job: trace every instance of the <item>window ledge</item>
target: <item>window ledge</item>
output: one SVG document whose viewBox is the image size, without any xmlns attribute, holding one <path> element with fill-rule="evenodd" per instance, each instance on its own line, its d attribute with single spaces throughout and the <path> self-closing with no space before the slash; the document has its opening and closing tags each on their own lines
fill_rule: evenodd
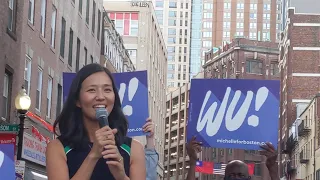
<svg viewBox="0 0 320 180">
<path fill-rule="evenodd" d="M 18 41 L 17 40 L 16 34 L 7 28 L 7 33 L 14 41 Z"/>
</svg>

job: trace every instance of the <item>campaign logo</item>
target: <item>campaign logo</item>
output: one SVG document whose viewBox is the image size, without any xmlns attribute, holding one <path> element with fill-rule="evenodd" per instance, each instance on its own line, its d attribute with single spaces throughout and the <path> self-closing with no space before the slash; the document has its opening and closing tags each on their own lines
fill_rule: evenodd
<svg viewBox="0 0 320 180">
<path fill-rule="evenodd" d="M 0 144 L 0 170 L 1 178 L 8 180 L 15 179 L 15 170 L 14 153 L 14 144 Z"/>
<path fill-rule="evenodd" d="M 190 106 L 188 126 L 188 140 L 194 135 L 198 135 L 202 142 L 203 141 L 205 146 L 223 148 L 258 149 L 263 144 L 268 141 L 275 144 L 277 143 L 278 129 L 279 101 L 279 93 L 280 85 L 279 81 L 256 80 L 212 79 L 194 79 L 191 81 L 190 100 Z"/>
</svg>

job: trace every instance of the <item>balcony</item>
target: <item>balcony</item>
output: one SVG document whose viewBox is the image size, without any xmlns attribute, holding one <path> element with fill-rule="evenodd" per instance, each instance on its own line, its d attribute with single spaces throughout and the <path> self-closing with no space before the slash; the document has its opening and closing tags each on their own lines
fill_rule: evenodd
<svg viewBox="0 0 320 180">
<path fill-rule="evenodd" d="M 307 120 L 302 120 L 298 127 L 298 136 L 304 136 L 308 135 L 308 134 L 311 130 L 312 129 L 308 126 L 307 125 Z"/>
<path fill-rule="evenodd" d="M 280 148 L 281 146 L 281 152 L 284 154 L 289 154 L 290 151 L 287 149 L 285 141 L 282 141 L 281 144 Z"/>
<path fill-rule="evenodd" d="M 305 164 L 309 162 L 309 151 L 303 151 L 305 150 L 301 151 L 299 157 L 300 155 L 300 162 L 301 164 Z"/>
<path fill-rule="evenodd" d="M 291 152 L 295 147 L 298 143 L 297 138 L 292 136 L 294 135 L 292 133 L 287 140 L 286 145 L 286 150 L 287 150 Z"/>
<path fill-rule="evenodd" d="M 286 164 L 286 170 L 288 174 L 294 174 L 292 173 L 296 172 L 296 168 L 293 161 L 288 161 Z"/>
</svg>

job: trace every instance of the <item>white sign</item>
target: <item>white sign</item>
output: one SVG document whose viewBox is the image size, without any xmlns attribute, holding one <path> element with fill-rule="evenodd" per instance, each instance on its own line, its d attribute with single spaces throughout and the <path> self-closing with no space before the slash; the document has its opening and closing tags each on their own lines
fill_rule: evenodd
<svg viewBox="0 0 320 180">
<path fill-rule="evenodd" d="M 24 134 L 22 152 L 22 158 L 44 166 L 46 166 L 46 158 L 45 154 L 47 145 L 45 142 L 41 142 L 30 135 L 28 134 Z"/>
<path fill-rule="evenodd" d="M 25 168 L 25 161 L 16 160 L 18 161 L 15 162 L 15 164 L 16 180 L 24 180 Z"/>
</svg>

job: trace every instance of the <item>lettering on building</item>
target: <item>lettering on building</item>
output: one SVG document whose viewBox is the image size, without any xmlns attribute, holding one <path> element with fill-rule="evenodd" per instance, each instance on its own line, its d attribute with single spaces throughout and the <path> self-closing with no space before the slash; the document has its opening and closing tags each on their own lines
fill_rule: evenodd
<svg viewBox="0 0 320 180">
<path fill-rule="evenodd" d="M 149 7 L 149 2 L 133 2 L 130 4 L 134 7 Z"/>
</svg>

